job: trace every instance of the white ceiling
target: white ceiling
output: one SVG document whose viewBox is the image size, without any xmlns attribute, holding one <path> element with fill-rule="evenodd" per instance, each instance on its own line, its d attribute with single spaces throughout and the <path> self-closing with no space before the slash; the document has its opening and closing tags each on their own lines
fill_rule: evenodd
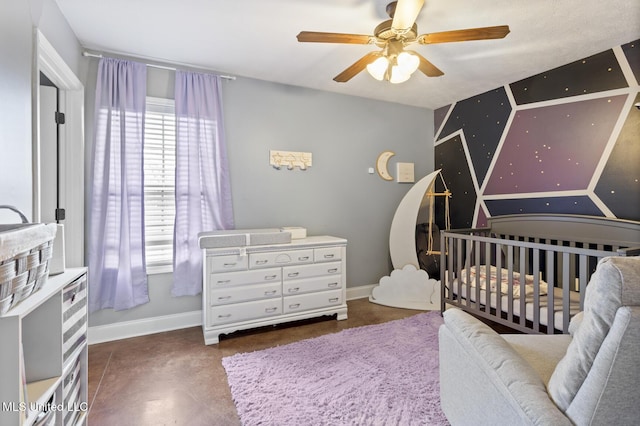
<svg viewBox="0 0 640 426">
<path fill-rule="evenodd" d="M 435 109 L 451 103 L 640 38 L 640 1 L 631 0 L 427 0 L 417 20 L 419 34 L 507 24 L 512 31 L 505 39 L 416 46 L 416 50 L 444 72 L 445 76 L 429 78 L 417 71 L 408 82 L 397 85 L 376 81 L 364 71 L 346 83 L 335 83 L 332 78 L 369 51 L 379 49 L 370 45 L 346 45 L 297 42 L 296 36 L 301 30 L 366 34 L 372 34 L 375 27 L 388 17 L 384 11 L 388 0 L 55 0 L 83 46 L 89 50 L 115 53 L 213 70 L 222 73 Z"/>
</svg>

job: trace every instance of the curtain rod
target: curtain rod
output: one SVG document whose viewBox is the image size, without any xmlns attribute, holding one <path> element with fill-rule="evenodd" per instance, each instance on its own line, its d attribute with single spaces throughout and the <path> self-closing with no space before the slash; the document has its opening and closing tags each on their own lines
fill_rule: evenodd
<svg viewBox="0 0 640 426">
<path fill-rule="evenodd" d="M 175 71 L 178 69 L 175 67 L 169 66 L 150 63 L 146 62 L 148 63 L 145 63 L 146 66 L 161 69 Z M 83 56 L 88 57 L 103 58 L 103 55 L 101 54 L 92 53 L 85 50 L 82 54 Z M 236 80 L 235 76 L 216 74 L 220 77 L 227 80 Z"/>
</svg>

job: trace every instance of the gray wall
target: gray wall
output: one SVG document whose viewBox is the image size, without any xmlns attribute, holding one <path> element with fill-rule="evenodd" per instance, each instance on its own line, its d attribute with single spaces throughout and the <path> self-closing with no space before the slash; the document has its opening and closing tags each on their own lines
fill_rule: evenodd
<svg viewBox="0 0 640 426">
<path fill-rule="evenodd" d="M 31 151 L 31 84 L 32 50 L 32 22 L 29 6 L 26 2 L 2 1 L 0 5 L 0 150 L 0 204 L 10 204 L 18 207 L 30 217 L 32 208 Z M 0 211 L 0 222 L 18 222 L 18 216 Z"/>
<path fill-rule="evenodd" d="M 433 132 L 433 114 L 431 110 L 300 88 L 239 77 L 234 81 L 223 81 L 223 100 L 236 228 L 251 228 L 293 226 L 306 226 L 309 235 L 327 234 L 348 238 L 347 259 L 347 287 L 374 284 L 390 272 L 388 245 L 389 227 L 396 207 L 411 185 L 384 181 L 376 175 L 367 174 L 380 152 L 392 149 L 396 154 L 390 163 L 390 170 L 395 170 L 395 161 L 415 162 L 416 180 L 431 171 L 434 160 L 431 139 Z M 201 309 L 201 296 L 175 298 L 170 295 L 171 274 L 158 274 L 149 277 L 150 303 L 127 311 L 104 310 L 91 314 L 90 326 L 191 311 Z M 276 170 L 269 166 L 269 149 L 312 152 L 314 165 L 307 171 Z M 173 72 L 148 67 L 148 95 L 173 98 Z M 91 59 L 86 83 L 87 145 L 91 143 L 93 108 L 97 59 Z"/>
<path fill-rule="evenodd" d="M 32 91 L 34 36 L 34 27 L 38 28 L 63 58 L 74 73 L 80 77 L 81 52 L 79 43 L 53 0 L 39 0 L 17 1 L 1 0 L 0 5 L 0 192 L 0 204 L 8 204 L 15 205 L 31 218 L 32 206 Z M 19 220 L 14 213 L 0 211 L 0 222 L 10 223 Z"/>
</svg>

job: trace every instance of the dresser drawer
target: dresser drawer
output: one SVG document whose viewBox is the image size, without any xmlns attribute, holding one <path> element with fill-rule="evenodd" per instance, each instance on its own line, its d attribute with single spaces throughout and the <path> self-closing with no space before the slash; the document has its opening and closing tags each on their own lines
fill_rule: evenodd
<svg viewBox="0 0 640 426">
<path fill-rule="evenodd" d="M 342 260 L 342 247 L 323 247 L 314 249 L 314 262 L 321 262 L 338 260 Z"/>
<path fill-rule="evenodd" d="M 335 276 L 316 277 L 312 278 L 299 280 L 284 281 L 282 287 L 282 292 L 284 296 L 328 290 L 338 289 L 342 288 L 342 278 L 340 274 Z"/>
<path fill-rule="evenodd" d="M 332 306 L 337 306 L 343 303 L 343 290 L 333 290 L 316 293 L 312 293 L 295 296 L 290 296 L 284 297 L 284 313 L 286 314 Z"/>
<path fill-rule="evenodd" d="M 207 265 L 210 272 L 221 272 L 242 270 L 247 269 L 248 263 L 248 256 L 244 255 L 226 255 L 222 256 L 207 256 Z"/>
<path fill-rule="evenodd" d="M 211 306 L 229 304 L 247 301 L 279 297 L 282 295 L 282 287 L 279 281 L 274 283 L 269 283 L 235 287 L 229 287 L 210 291 L 210 297 L 209 301 Z"/>
<path fill-rule="evenodd" d="M 209 308 L 210 310 L 208 317 L 209 322 L 208 326 L 213 326 L 217 325 L 244 321 L 275 316 L 282 314 L 282 298 L 276 298 L 274 299 L 263 300 L 227 305 L 222 305 Z"/>
<path fill-rule="evenodd" d="M 269 268 L 271 269 L 266 269 L 251 271 L 252 270 L 224 273 L 215 273 L 209 274 L 209 289 L 213 291 L 220 288 L 230 287 L 255 283 L 274 282 L 280 283 L 282 276 L 282 268 Z"/>
<path fill-rule="evenodd" d="M 330 263 L 327 263 L 293 266 L 282 268 L 283 272 L 283 281 L 294 280 L 318 276 L 333 275 L 340 275 L 342 272 L 342 262 L 334 262 Z"/>
<path fill-rule="evenodd" d="M 313 263 L 314 255 L 313 249 L 305 249 L 303 250 L 293 250 L 276 252 L 254 253 L 249 253 L 249 268 L 260 268 L 276 266 L 281 266 L 291 264 L 296 264 Z"/>
</svg>

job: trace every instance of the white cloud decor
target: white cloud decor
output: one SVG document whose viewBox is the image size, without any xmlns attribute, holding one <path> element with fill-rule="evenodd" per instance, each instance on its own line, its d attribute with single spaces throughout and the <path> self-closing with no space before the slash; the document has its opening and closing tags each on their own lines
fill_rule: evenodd
<svg viewBox="0 0 640 426">
<path fill-rule="evenodd" d="M 380 279 L 379 285 L 372 290 L 372 295 L 368 298 L 371 302 L 383 305 L 410 309 L 425 310 L 440 310 L 441 291 L 440 286 L 440 281 L 430 279 L 426 271 L 417 268 L 411 264 L 407 264 L 401 269 L 396 269 L 392 271 L 390 276 L 386 276 Z"/>
</svg>

